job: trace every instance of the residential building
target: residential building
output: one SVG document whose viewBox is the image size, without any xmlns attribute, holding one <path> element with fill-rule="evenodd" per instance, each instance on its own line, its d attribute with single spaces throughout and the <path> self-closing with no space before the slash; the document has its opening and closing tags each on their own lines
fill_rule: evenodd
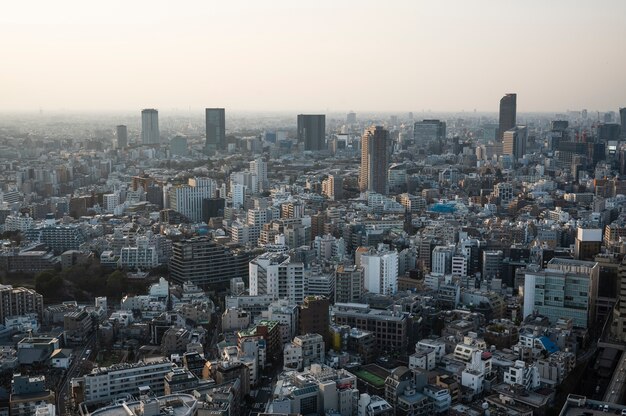
<svg viewBox="0 0 626 416">
<path fill-rule="evenodd" d="M 361 161 L 359 177 L 359 187 L 362 192 L 369 191 L 378 193 L 385 196 L 388 192 L 388 182 L 387 178 L 388 172 L 389 144 L 389 132 L 380 126 L 374 126 L 365 130 L 361 140 Z"/>
<path fill-rule="evenodd" d="M 249 262 L 250 292 L 251 295 L 272 295 L 276 299 L 285 298 L 294 303 L 300 303 L 304 298 L 304 267 L 303 263 L 292 263 L 288 255 L 277 253 L 265 253 Z"/>
</svg>

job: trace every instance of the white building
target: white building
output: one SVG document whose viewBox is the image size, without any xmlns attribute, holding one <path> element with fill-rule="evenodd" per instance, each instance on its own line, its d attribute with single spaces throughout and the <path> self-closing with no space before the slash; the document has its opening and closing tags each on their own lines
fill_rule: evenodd
<svg viewBox="0 0 626 416">
<path fill-rule="evenodd" d="M 168 193 L 169 207 L 174 210 L 185 216 L 194 222 L 203 222 L 202 213 L 203 200 L 209 198 L 213 198 L 217 187 L 215 180 L 208 178 L 199 178 L 190 178 L 187 185 L 179 185 L 170 188 Z"/>
<path fill-rule="evenodd" d="M 145 236 L 141 236 L 136 239 L 136 247 L 124 247 L 121 249 L 119 263 L 120 267 L 124 267 L 134 269 L 151 269 L 158 266 L 158 254 L 156 248 L 149 243 L 149 239 Z"/>
<path fill-rule="evenodd" d="M 258 183 L 257 188 L 260 192 L 268 188 L 269 184 L 267 174 L 267 163 L 264 159 L 260 158 L 256 158 L 256 159 L 250 162 L 249 169 L 252 173 L 256 175 Z"/>
<path fill-rule="evenodd" d="M 259 295 L 271 295 L 275 299 L 280 299 L 285 298 L 293 303 L 301 303 L 304 298 L 304 288 L 305 284 L 304 269 L 304 263 L 292 263 L 288 255 L 277 253 L 265 253 L 252 260 L 249 264 L 250 295 L 254 296 Z"/>
<path fill-rule="evenodd" d="M 365 290 L 371 293 L 391 295 L 397 293 L 398 281 L 398 254 L 396 250 L 390 251 L 386 246 L 380 245 L 378 250 L 371 249 L 366 253 L 361 254 L 360 261 L 360 265 L 363 269 Z"/>
<path fill-rule="evenodd" d="M 518 359 L 513 366 L 509 367 L 507 371 L 504 374 L 504 382 L 512 386 L 517 385 L 521 386 L 529 390 L 534 390 L 540 386 L 540 381 L 539 372 L 536 364 L 529 364 Z"/>
<path fill-rule="evenodd" d="M 89 402 L 108 402 L 116 398 L 127 394 L 136 395 L 138 391 L 139 387 L 149 386 L 151 391 L 158 395 L 164 394 L 164 376 L 172 370 L 174 364 L 167 360 L 155 360 L 145 361 L 133 364 L 115 364 L 109 367 L 96 368 L 89 373 L 82 377 L 72 379 L 72 384 L 82 386 L 84 401 Z"/>
<path fill-rule="evenodd" d="M 120 197 L 119 192 L 113 192 L 115 193 L 104 194 L 103 197 L 104 208 L 106 212 L 110 213 L 114 211 L 114 210 L 120 203 Z"/>
<path fill-rule="evenodd" d="M 437 246 L 433 249 L 431 261 L 431 270 L 433 273 L 444 274 L 450 274 L 452 267 L 452 259 L 455 248 L 453 244 L 449 246 Z"/>
<path fill-rule="evenodd" d="M 3 230 L 6 232 L 9 231 L 19 231 L 24 232 L 34 227 L 34 222 L 33 218 L 28 215 L 10 215 L 6 217 L 4 226 Z"/>
</svg>

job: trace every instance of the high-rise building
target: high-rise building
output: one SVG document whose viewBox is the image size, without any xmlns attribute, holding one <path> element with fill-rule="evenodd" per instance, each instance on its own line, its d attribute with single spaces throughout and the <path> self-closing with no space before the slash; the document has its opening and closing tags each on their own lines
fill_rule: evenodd
<svg viewBox="0 0 626 416">
<path fill-rule="evenodd" d="M 21 287 L 14 288 L 10 285 L 0 285 L 0 321 L 4 322 L 6 317 L 15 316 L 21 316 L 34 313 L 41 317 L 43 312 L 43 296 L 35 291 L 34 290 Z"/>
<path fill-rule="evenodd" d="M 336 270 L 335 302 L 344 303 L 360 303 L 361 301 L 364 289 L 363 284 L 363 270 L 359 267 L 352 265 L 339 265 Z"/>
<path fill-rule="evenodd" d="M 322 194 L 330 199 L 334 201 L 343 199 L 343 177 L 336 175 L 329 175 L 326 179 L 322 181 Z"/>
<path fill-rule="evenodd" d="M 601 251 L 602 241 L 602 228 L 584 228 L 578 227 L 574 248 L 574 257 L 578 260 L 585 260 L 589 261 L 594 260 L 594 257 Z"/>
<path fill-rule="evenodd" d="M 388 173 L 389 143 L 389 132 L 380 126 L 373 126 L 365 130 L 361 143 L 361 162 L 359 178 L 359 187 L 361 192 L 372 191 L 383 195 L 387 194 L 388 183 L 387 178 Z"/>
<path fill-rule="evenodd" d="M 511 155 L 516 160 L 521 159 L 526 154 L 527 136 L 527 128 L 524 126 L 516 126 L 504 132 L 503 137 L 502 149 L 504 155 Z"/>
<path fill-rule="evenodd" d="M 446 138 L 446 123 L 439 120 L 433 119 L 428 119 L 420 121 L 414 123 L 413 138 L 416 143 L 428 143 L 432 141 L 438 140 L 442 140 Z"/>
<path fill-rule="evenodd" d="M 205 108 L 206 128 L 206 151 L 211 152 L 226 150 L 225 125 L 225 108 Z"/>
<path fill-rule="evenodd" d="M 398 254 L 396 250 L 391 251 L 380 246 L 379 250 L 370 249 L 367 253 L 362 254 L 360 258 L 360 265 L 363 270 L 365 290 L 371 293 L 390 295 L 396 294 L 398 284 Z"/>
<path fill-rule="evenodd" d="M 323 150 L 326 148 L 325 137 L 325 115 L 311 115 L 299 114 L 297 117 L 297 128 L 298 142 L 305 144 L 304 145 L 304 150 L 315 151 Z"/>
<path fill-rule="evenodd" d="M 626 107 L 619 109 L 619 117 L 621 128 L 621 133 L 620 137 L 623 139 L 626 139 Z"/>
<path fill-rule="evenodd" d="M 169 265 L 172 280 L 176 283 L 181 284 L 189 281 L 203 288 L 212 285 L 227 283 L 232 279 L 238 277 L 245 278 L 248 271 L 249 256 L 245 253 L 235 252 L 207 237 L 194 237 L 189 239 L 178 241 L 172 244 L 172 254 Z"/>
<path fill-rule="evenodd" d="M 314 333 L 322 335 L 326 346 L 330 346 L 330 334 L 329 330 L 330 320 L 329 314 L 330 300 L 322 296 L 307 296 L 299 307 L 299 319 L 298 332 L 301 334 L 305 334 Z"/>
<path fill-rule="evenodd" d="M 160 143 L 160 136 L 158 118 L 158 111 L 155 109 L 145 109 L 141 111 L 142 119 L 142 144 L 147 145 L 152 145 Z"/>
<path fill-rule="evenodd" d="M 538 266 L 534 265 L 527 267 L 524 278 L 524 305 L 523 314 L 524 318 L 536 312 L 549 318 L 550 322 L 554 325 L 560 318 L 571 318 L 575 327 L 582 328 L 588 328 L 595 323 L 597 292 L 600 266 L 595 262 L 562 259 L 554 258 L 548 264 L 548 268 L 541 270 Z"/>
<path fill-rule="evenodd" d="M 516 124 L 516 93 L 509 93 L 500 99 L 499 115 L 499 119 L 498 140 L 502 141 L 505 132 L 513 128 Z"/>
<path fill-rule="evenodd" d="M 204 220 L 202 215 L 203 209 L 203 199 L 213 198 L 217 187 L 215 180 L 208 178 L 190 178 L 187 185 L 177 185 L 168 190 L 170 208 L 178 212 L 194 222 L 200 222 Z"/>
<path fill-rule="evenodd" d="M 260 192 L 268 188 L 269 184 L 267 174 L 267 163 L 264 159 L 259 157 L 249 163 L 249 171 L 256 175 L 258 183 L 257 189 Z"/>
<path fill-rule="evenodd" d="M 186 137 L 182 136 L 177 136 L 172 138 L 170 142 L 170 151 L 172 156 L 188 156 L 188 142 Z"/>
<path fill-rule="evenodd" d="M 281 299 L 285 298 L 294 303 L 301 303 L 304 297 L 304 287 L 305 283 L 304 270 L 304 264 L 292 262 L 288 256 L 284 254 L 274 253 L 265 253 L 250 261 L 249 268 L 250 295 L 272 295 L 276 299 Z"/>
<path fill-rule="evenodd" d="M 355 124 L 357 120 L 357 116 L 355 112 L 349 112 L 347 115 L 346 119 L 346 123 L 349 124 Z"/>
<path fill-rule="evenodd" d="M 119 149 L 123 149 L 127 147 L 128 146 L 127 127 L 128 126 L 123 125 L 120 125 L 116 126 L 117 148 Z"/>
</svg>

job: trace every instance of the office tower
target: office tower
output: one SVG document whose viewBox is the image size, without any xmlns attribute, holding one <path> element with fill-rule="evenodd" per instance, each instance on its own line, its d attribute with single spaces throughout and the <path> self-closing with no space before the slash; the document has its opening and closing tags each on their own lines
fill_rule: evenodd
<svg viewBox="0 0 626 416">
<path fill-rule="evenodd" d="M 187 138 L 182 136 L 177 136 L 172 138 L 170 142 L 170 151 L 172 156 L 188 156 L 188 145 Z"/>
<path fill-rule="evenodd" d="M 527 136 L 527 128 L 524 126 L 516 126 L 511 129 L 505 131 L 502 140 L 502 153 L 505 155 L 511 155 L 516 161 L 521 158 L 526 154 Z"/>
<path fill-rule="evenodd" d="M 117 148 L 119 149 L 123 149 L 127 147 L 128 146 L 127 127 L 128 126 L 123 125 L 120 125 L 116 126 Z"/>
<path fill-rule="evenodd" d="M 365 290 L 371 293 L 390 295 L 396 294 L 398 283 L 398 254 L 396 250 L 392 251 L 379 246 L 379 250 L 371 249 L 366 253 L 362 254 L 360 258 L 360 265 L 363 270 Z"/>
<path fill-rule="evenodd" d="M 262 158 L 257 158 L 249 163 L 249 171 L 256 175 L 258 183 L 257 189 L 260 192 L 268 188 L 269 184 L 267 174 L 267 162 Z"/>
<path fill-rule="evenodd" d="M 343 177 L 336 175 L 329 175 L 326 179 L 322 181 L 322 194 L 331 200 L 335 201 L 343 199 Z"/>
<path fill-rule="evenodd" d="M 172 254 L 169 265 L 172 280 L 179 285 L 189 281 L 203 288 L 218 284 L 226 284 L 232 279 L 238 277 L 246 278 L 248 269 L 249 256 L 245 253 L 235 252 L 207 237 L 193 237 L 193 238 L 177 241 L 172 244 Z"/>
<path fill-rule="evenodd" d="M 548 268 L 542 270 L 536 265 L 528 266 L 524 276 L 524 298 L 523 319 L 536 312 L 549 318 L 551 324 L 555 324 L 560 318 L 571 318 L 575 328 L 588 328 L 595 323 L 595 306 L 600 266 L 595 262 L 591 262 L 554 258 L 548 264 Z"/>
<path fill-rule="evenodd" d="M 426 143 L 437 140 L 442 140 L 446 138 L 446 123 L 435 119 L 428 119 L 420 121 L 414 123 L 413 137 L 416 144 L 422 143 Z"/>
<path fill-rule="evenodd" d="M 95 402 L 106 403 L 118 397 L 137 394 L 141 387 L 149 387 L 151 392 L 160 396 L 164 394 L 165 380 L 165 375 L 172 371 L 175 365 L 166 359 L 134 363 L 120 364 L 113 364 L 109 367 L 94 368 L 92 372 L 71 380 L 72 384 L 82 391 L 85 402 Z"/>
<path fill-rule="evenodd" d="M 288 255 L 276 253 L 265 253 L 249 262 L 249 269 L 250 295 L 270 295 L 277 299 L 281 299 L 285 298 L 294 303 L 299 303 L 303 301 L 304 297 L 304 263 L 291 262 Z"/>
<path fill-rule="evenodd" d="M 405 351 L 408 345 L 409 323 L 409 313 L 403 312 L 401 306 L 397 305 L 393 305 L 393 310 L 379 310 L 370 308 L 369 304 L 347 303 L 337 303 L 331 307 L 331 313 L 334 318 L 335 325 L 348 325 L 352 328 L 372 332 L 376 339 L 376 347 L 379 352 Z"/>
<path fill-rule="evenodd" d="M 152 145 L 160 143 L 160 136 L 158 118 L 158 111 L 155 109 L 145 109 L 141 111 L 142 119 L 142 144 L 147 145 Z"/>
<path fill-rule="evenodd" d="M 226 199 L 217 197 L 218 198 L 208 198 L 203 200 L 202 213 L 203 221 L 208 223 L 212 218 L 224 216 L 225 200 Z"/>
<path fill-rule="evenodd" d="M 489 279 L 499 278 L 501 274 L 501 270 L 503 257 L 503 252 L 500 250 L 484 250 L 483 253 L 482 278 L 491 280 Z"/>
<path fill-rule="evenodd" d="M 452 258 L 454 254 L 455 248 L 453 244 L 449 246 L 437 246 L 432 250 L 431 272 L 439 274 L 450 274 L 452 265 Z"/>
<path fill-rule="evenodd" d="M 178 185 L 170 188 L 168 192 L 169 200 L 169 207 L 183 215 L 193 222 L 199 222 L 203 221 L 202 213 L 203 211 L 203 200 L 209 198 L 213 198 L 217 187 L 215 180 L 208 178 L 199 178 L 189 178 L 187 185 Z"/>
<path fill-rule="evenodd" d="M 355 124 L 357 120 L 355 112 L 349 112 L 347 115 L 346 119 L 346 123 L 349 124 Z"/>
<path fill-rule="evenodd" d="M 578 228 L 577 230 L 577 235 L 575 240 L 574 257 L 578 260 L 582 260 L 593 261 L 596 254 L 600 253 L 602 242 L 602 228 Z"/>
<path fill-rule="evenodd" d="M 499 121 L 498 140 L 502 142 L 503 136 L 505 131 L 509 130 L 516 125 L 516 93 L 510 93 L 502 97 L 500 101 L 499 116 Z"/>
<path fill-rule="evenodd" d="M 611 123 L 602 123 L 597 126 L 597 137 L 599 142 L 617 141 L 620 137 L 620 125 Z"/>
<path fill-rule="evenodd" d="M 322 296 L 307 296 L 299 307 L 299 328 L 298 330 L 299 334 L 318 334 L 322 336 L 327 347 L 330 347 L 330 334 L 329 330 L 330 320 L 329 314 L 330 300 Z"/>
<path fill-rule="evenodd" d="M 621 133 L 621 137 L 622 139 L 626 139 L 626 107 L 619 109 L 620 119 Z"/>
<path fill-rule="evenodd" d="M 338 265 L 336 271 L 335 302 L 344 303 L 360 303 L 364 289 L 363 286 L 363 270 L 360 268 L 353 265 Z"/>
<path fill-rule="evenodd" d="M 325 115 L 311 115 L 299 114 L 297 117 L 297 128 L 298 142 L 305 144 L 304 145 L 304 150 L 315 151 L 323 150 L 326 148 L 325 137 Z"/>
<path fill-rule="evenodd" d="M 617 338 L 623 342 L 626 342 L 626 258 L 624 258 L 618 268 L 618 276 L 619 294 L 618 292 L 619 299 L 614 311 L 614 316 L 612 324 L 612 332 Z"/>
<path fill-rule="evenodd" d="M 387 180 L 388 171 L 389 141 L 389 132 L 380 126 L 373 126 L 365 130 L 361 143 L 361 164 L 359 178 L 359 187 L 361 192 L 369 191 L 376 192 L 383 195 L 387 194 L 388 181 Z"/>
<path fill-rule="evenodd" d="M 225 125 L 225 108 L 205 108 L 206 128 L 206 148 L 207 152 L 214 153 L 212 152 L 226 150 Z"/>
</svg>

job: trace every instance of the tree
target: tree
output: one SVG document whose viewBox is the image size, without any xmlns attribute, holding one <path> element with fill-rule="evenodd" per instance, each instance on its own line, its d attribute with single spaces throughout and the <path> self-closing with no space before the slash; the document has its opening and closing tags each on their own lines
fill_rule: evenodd
<svg viewBox="0 0 626 416">
<path fill-rule="evenodd" d="M 125 284 L 126 278 L 125 274 L 118 270 L 116 270 L 107 277 L 106 284 L 106 290 L 107 296 L 115 298 L 120 298 Z"/>
</svg>

